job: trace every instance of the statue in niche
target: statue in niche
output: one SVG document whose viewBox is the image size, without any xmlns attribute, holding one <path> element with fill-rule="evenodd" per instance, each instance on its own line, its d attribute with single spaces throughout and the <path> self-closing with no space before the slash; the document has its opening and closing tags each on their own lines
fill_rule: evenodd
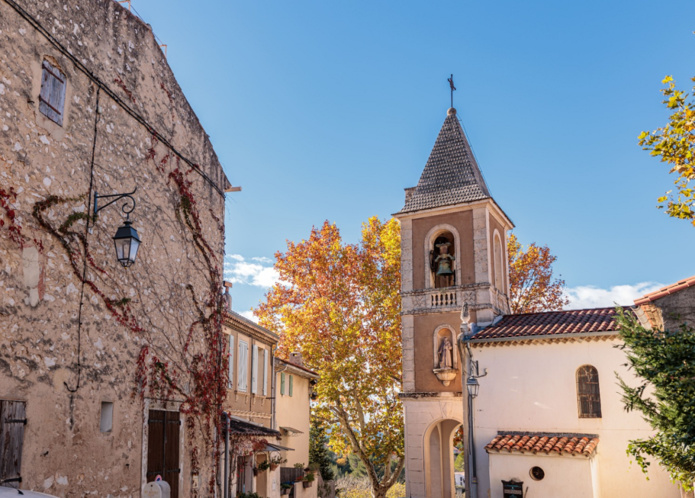
<svg viewBox="0 0 695 498">
<path fill-rule="evenodd" d="M 442 236 L 435 241 L 435 246 L 437 250 L 436 257 L 434 250 L 430 251 L 430 265 L 431 269 L 435 274 L 435 287 L 449 287 L 455 285 L 455 273 L 453 268 L 454 256 L 448 253 L 451 243 Z"/>
<path fill-rule="evenodd" d="M 453 347 L 449 338 L 445 337 L 440 344 L 438 351 L 438 369 L 449 369 L 453 368 L 453 358 L 452 354 L 453 350 Z"/>
</svg>

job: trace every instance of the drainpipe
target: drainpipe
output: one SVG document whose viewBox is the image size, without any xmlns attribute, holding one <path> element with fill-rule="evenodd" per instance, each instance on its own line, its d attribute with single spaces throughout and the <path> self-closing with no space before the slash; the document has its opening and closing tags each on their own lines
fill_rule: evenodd
<svg viewBox="0 0 695 498">
<path fill-rule="evenodd" d="M 224 429 L 225 435 L 224 465 L 224 469 L 223 498 L 230 498 L 229 494 L 229 434 L 230 430 L 228 413 L 224 412 L 222 414 L 222 421 Z"/>
</svg>

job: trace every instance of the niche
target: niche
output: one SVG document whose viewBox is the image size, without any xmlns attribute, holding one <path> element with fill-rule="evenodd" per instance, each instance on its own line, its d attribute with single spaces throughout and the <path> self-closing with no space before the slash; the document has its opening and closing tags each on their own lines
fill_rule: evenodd
<svg viewBox="0 0 695 498">
<path fill-rule="evenodd" d="M 432 283 L 434 288 L 442 288 L 456 286 L 456 273 L 454 261 L 456 252 L 455 241 L 453 234 L 448 231 L 444 231 L 437 236 L 432 243 L 429 254 L 430 260 L 430 266 Z"/>
</svg>

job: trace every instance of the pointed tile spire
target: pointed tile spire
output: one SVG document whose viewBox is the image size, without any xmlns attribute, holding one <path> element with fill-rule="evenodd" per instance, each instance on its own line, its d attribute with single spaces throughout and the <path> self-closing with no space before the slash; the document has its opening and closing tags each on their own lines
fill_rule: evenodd
<svg viewBox="0 0 695 498">
<path fill-rule="evenodd" d="M 450 108 L 435 143 L 417 186 L 406 191 L 406 203 L 401 213 L 416 211 L 480 200 L 491 197 L 489 192 L 457 116 L 455 108 Z"/>
</svg>

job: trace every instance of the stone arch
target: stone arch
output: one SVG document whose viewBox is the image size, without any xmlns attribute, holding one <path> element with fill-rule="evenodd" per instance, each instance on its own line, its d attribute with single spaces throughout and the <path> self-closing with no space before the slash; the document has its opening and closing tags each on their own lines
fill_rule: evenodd
<svg viewBox="0 0 695 498">
<path fill-rule="evenodd" d="M 461 246 L 460 237 L 457 229 L 453 226 L 449 224 L 439 224 L 430 229 L 424 239 L 424 270 L 425 280 L 424 284 L 426 289 L 430 289 L 435 288 L 435 279 L 430 267 L 430 251 L 434 249 L 435 240 L 448 232 L 454 238 L 453 242 L 454 250 L 450 252 L 454 257 L 453 268 L 455 272 L 456 285 L 460 285 L 461 269 Z"/>
<path fill-rule="evenodd" d="M 499 232 L 496 228 L 493 233 L 493 254 L 494 262 L 493 266 L 494 272 L 494 284 L 498 291 L 507 295 L 505 281 L 506 281 L 505 268 L 506 267 L 504 258 L 505 252 L 501 237 Z"/>
<path fill-rule="evenodd" d="M 455 498 L 453 443 L 454 436 L 458 428 L 462 425 L 462 421 L 451 419 L 439 419 L 431 424 L 425 432 L 423 442 L 424 454 L 425 488 L 427 498 Z"/>
<path fill-rule="evenodd" d="M 448 338 L 452 346 L 452 368 L 458 369 L 458 359 L 456 343 L 456 333 L 450 325 L 439 325 L 434 331 L 433 336 L 433 368 L 439 368 L 439 349 L 444 338 Z"/>
</svg>

